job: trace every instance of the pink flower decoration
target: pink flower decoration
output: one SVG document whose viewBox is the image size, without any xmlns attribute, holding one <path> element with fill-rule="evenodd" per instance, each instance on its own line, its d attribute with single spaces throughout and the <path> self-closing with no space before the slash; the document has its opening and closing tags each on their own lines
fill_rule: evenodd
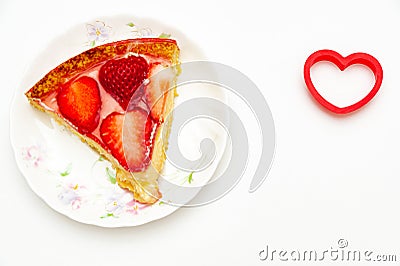
<svg viewBox="0 0 400 266">
<path fill-rule="evenodd" d="M 151 205 L 142 204 L 138 202 L 133 199 L 127 203 L 126 204 L 126 212 L 129 213 L 133 214 L 135 215 L 139 213 L 139 211 L 144 209 L 150 206 Z"/>
<path fill-rule="evenodd" d="M 36 145 L 32 145 L 22 149 L 22 156 L 23 160 L 27 162 L 28 164 L 32 166 L 37 167 L 41 164 L 40 163 L 44 161 L 45 154 L 45 150 L 42 146 Z"/>
</svg>

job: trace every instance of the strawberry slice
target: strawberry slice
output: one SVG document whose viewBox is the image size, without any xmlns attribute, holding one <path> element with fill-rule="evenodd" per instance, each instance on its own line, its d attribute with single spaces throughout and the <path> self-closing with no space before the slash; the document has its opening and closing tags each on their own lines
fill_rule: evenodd
<svg viewBox="0 0 400 266">
<path fill-rule="evenodd" d="M 100 127 L 100 135 L 103 141 L 111 153 L 124 168 L 132 172 L 139 172 L 145 169 L 148 165 L 150 163 L 151 149 L 152 144 L 151 137 L 153 130 L 155 124 L 147 113 L 147 112 L 140 108 L 136 108 L 124 114 L 114 112 L 107 116 L 103 121 Z"/>
<path fill-rule="evenodd" d="M 104 89 L 116 100 L 125 111 L 132 97 L 140 96 L 135 94 L 136 91 L 147 77 L 149 70 L 149 66 L 147 62 L 143 57 L 131 55 L 126 58 L 108 60 L 100 69 L 99 74 L 99 80 Z"/>
<path fill-rule="evenodd" d="M 77 127 L 78 131 L 82 133 L 90 133 L 99 125 L 99 112 L 102 104 L 98 84 L 94 79 L 86 76 L 83 76 L 79 78 L 63 85 L 60 89 L 57 95 L 57 103 L 60 111 L 63 116 L 70 121 L 73 125 Z"/>
<path fill-rule="evenodd" d="M 163 113 L 164 115 L 165 101 L 168 92 L 171 88 L 170 80 L 173 80 L 174 74 L 171 69 L 167 68 L 165 69 L 160 65 L 153 65 L 150 75 L 149 82 L 146 88 L 145 93 L 146 98 L 150 111 L 150 113 L 153 119 L 158 122 L 163 122 L 164 120 Z"/>
</svg>

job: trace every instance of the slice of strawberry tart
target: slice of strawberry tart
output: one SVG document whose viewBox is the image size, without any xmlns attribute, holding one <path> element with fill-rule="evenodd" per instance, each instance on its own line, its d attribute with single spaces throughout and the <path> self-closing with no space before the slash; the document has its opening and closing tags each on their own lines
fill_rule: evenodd
<svg viewBox="0 0 400 266">
<path fill-rule="evenodd" d="M 111 162 L 116 171 L 116 177 L 119 185 L 133 192 L 136 200 L 142 203 L 154 203 L 161 197 L 157 179 L 164 166 L 169 133 L 172 121 L 172 111 L 176 94 L 175 84 L 179 69 L 179 49 L 175 40 L 154 38 L 143 38 L 120 41 L 102 45 L 86 51 L 68 60 L 49 72 L 26 93 L 29 102 L 38 109 L 49 114 L 58 122 L 74 133 L 102 156 Z"/>
</svg>

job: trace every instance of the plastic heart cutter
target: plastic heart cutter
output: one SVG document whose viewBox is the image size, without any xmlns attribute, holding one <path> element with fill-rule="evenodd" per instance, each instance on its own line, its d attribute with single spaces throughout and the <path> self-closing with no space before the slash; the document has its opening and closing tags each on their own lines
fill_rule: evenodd
<svg viewBox="0 0 400 266">
<path fill-rule="evenodd" d="M 368 103 L 377 93 L 381 86 L 383 78 L 383 70 L 378 60 L 374 57 L 365 53 L 354 53 L 346 57 L 344 57 L 338 53 L 332 50 L 319 50 L 310 55 L 306 61 L 304 67 L 304 77 L 305 83 L 309 91 L 316 101 L 330 111 L 337 114 L 347 114 L 356 111 Z M 359 101 L 351 105 L 344 107 L 339 107 L 334 105 L 325 99 L 316 89 L 311 79 L 310 70 L 313 65 L 322 61 L 327 61 L 334 64 L 342 71 L 351 65 L 360 64 L 370 68 L 375 77 L 375 84 L 369 93 Z"/>
</svg>

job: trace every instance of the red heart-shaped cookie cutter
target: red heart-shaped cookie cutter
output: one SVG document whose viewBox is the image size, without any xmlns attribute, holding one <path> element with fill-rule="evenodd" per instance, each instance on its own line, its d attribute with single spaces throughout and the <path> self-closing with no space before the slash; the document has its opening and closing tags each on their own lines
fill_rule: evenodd
<svg viewBox="0 0 400 266">
<path fill-rule="evenodd" d="M 365 53 L 355 53 L 345 57 L 334 51 L 330 50 L 319 50 L 310 55 L 306 61 L 304 67 L 304 77 L 306 85 L 312 96 L 323 106 L 332 112 L 339 114 L 346 114 L 357 110 L 369 102 L 377 93 L 382 83 L 383 75 L 383 71 L 381 66 L 377 59 L 370 55 Z M 333 63 L 342 71 L 348 67 L 355 64 L 361 64 L 371 69 L 375 77 L 375 84 L 369 93 L 359 101 L 346 107 L 338 107 L 327 101 L 316 89 L 311 79 L 310 70 L 313 65 L 322 61 L 327 61 Z"/>
</svg>

